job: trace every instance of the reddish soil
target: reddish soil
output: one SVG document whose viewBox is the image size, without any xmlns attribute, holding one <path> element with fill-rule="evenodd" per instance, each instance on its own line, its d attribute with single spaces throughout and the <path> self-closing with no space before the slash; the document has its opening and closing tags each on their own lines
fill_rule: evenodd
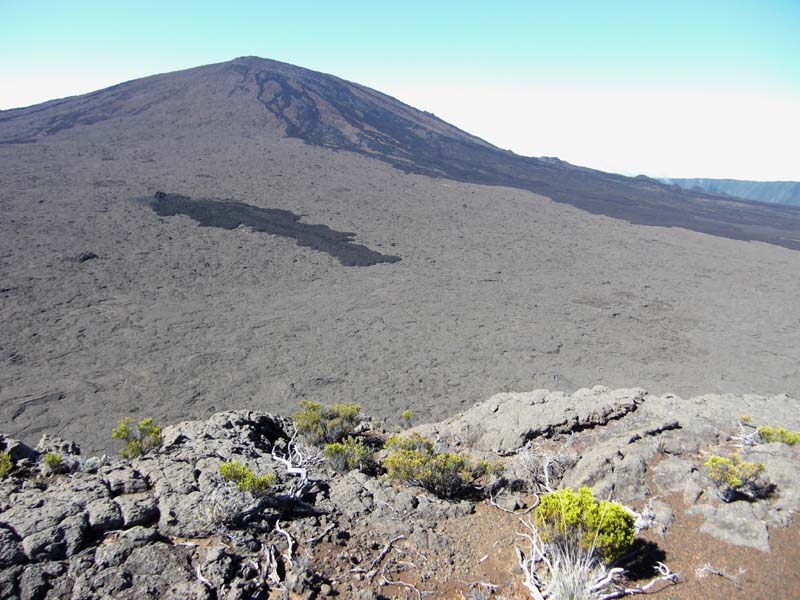
<svg viewBox="0 0 800 600">
<path fill-rule="evenodd" d="M 408 539 L 397 542 L 379 565 L 374 578 L 364 573 L 347 573 L 351 566 L 343 561 L 343 548 L 332 544 L 317 546 L 313 562 L 316 568 L 332 577 L 338 577 L 334 589 L 343 597 L 353 596 L 355 590 L 370 589 L 389 598 L 418 598 L 417 591 L 401 585 L 387 585 L 380 577 L 411 584 L 426 598 L 467 599 L 485 597 L 471 592 L 481 590 L 488 598 L 527 599 L 531 597 L 523 586 L 514 547 L 521 529 L 520 516 L 506 513 L 486 503 L 480 503 L 472 515 L 439 523 L 435 530 L 453 541 L 441 551 L 419 551 Z M 661 600 L 705 599 L 710 600 L 800 599 L 800 522 L 795 519 L 788 528 L 770 530 L 771 553 L 730 545 L 698 531 L 702 518 L 683 515 L 685 507 L 679 495 L 661 497 L 671 506 L 676 516 L 675 522 L 665 536 L 644 532 L 640 537 L 647 552 L 632 584 L 648 582 L 654 560 L 661 560 L 682 578 L 678 585 L 663 585 L 650 594 Z M 369 565 L 383 548 L 364 549 L 360 566 Z M 696 572 L 708 564 L 721 573 L 698 577 Z"/>
</svg>

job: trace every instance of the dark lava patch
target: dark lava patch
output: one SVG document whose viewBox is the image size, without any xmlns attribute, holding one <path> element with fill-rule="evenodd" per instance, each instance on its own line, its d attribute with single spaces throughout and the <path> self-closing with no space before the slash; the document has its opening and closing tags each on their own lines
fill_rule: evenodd
<svg viewBox="0 0 800 600">
<path fill-rule="evenodd" d="M 155 213 L 164 217 L 180 215 L 187 215 L 204 227 L 214 227 L 232 230 L 244 225 L 256 231 L 292 238 L 301 246 L 324 252 L 337 259 L 345 266 L 369 266 L 380 263 L 394 263 L 400 261 L 400 257 L 378 253 L 364 246 L 352 242 L 355 233 L 335 231 L 324 225 L 300 223 L 300 216 L 286 210 L 257 207 L 240 202 L 228 201 L 196 200 L 186 196 L 156 192 L 150 204 Z"/>
</svg>

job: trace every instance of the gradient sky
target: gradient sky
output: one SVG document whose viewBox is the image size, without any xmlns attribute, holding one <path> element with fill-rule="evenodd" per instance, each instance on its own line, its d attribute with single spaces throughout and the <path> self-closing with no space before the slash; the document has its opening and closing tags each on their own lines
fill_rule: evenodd
<svg viewBox="0 0 800 600">
<path fill-rule="evenodd" d="M 332 74 L 373 87 L 438 116 L 495 144 L 524 155 L 555 156 L 574 163 L 627 174 L 680 177 L 720 177 L 769 180 L 800 180 L 800 1 L 673 1 L 455 2 L 293 2 L 115 1 L 89 2 L 0 0 L 0 110 L 95 90 L 128 79 L 251 55 L 273 58 Z"/>
</svg>

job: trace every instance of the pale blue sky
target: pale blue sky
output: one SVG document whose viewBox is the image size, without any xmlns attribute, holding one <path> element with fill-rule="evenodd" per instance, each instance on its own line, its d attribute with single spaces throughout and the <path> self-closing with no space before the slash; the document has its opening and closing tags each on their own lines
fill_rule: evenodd
<svg viewBox="0 0 800 600">
<path fill-rule="evenodd" d="M 697 176 L 800 180 L 800 164 L 785 157 L 800 135 L 800 111 L 800 1 L 687 1 L 459 2 L 260 2 L 38 1 L 0 0 L 0 108 L 10 108 L 88 91 L 137 77 L 250 55 L 273 58 L 330 73 L 375 87 L 520 154 L 557 155 L 572 162 L 621 172 L 671 176 Z"/>
</svg>

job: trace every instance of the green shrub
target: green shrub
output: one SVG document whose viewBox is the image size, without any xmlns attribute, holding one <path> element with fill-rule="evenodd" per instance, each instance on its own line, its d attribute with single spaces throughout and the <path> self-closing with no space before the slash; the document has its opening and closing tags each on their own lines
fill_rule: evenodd
<svg viewBox="0 0 800 600">
<path fill-rule="evenodd" d="M 409 409 L 405 409 L 402 413 L 401 416 L 403 423 L 405 427 L 410 427 L 413 416 L 413 412 Z"/>
<path fill-rule="evenodd" d="M 386 447 L 390 452 L 383 462 L 389 478 L 421 487 L 441 498 L 452 498 L 458 496 L 466 486 L 473 483 L 488 472 L 489 464 L 485 461 L 474 461 L 468 457 L 454 453 L 434 453 L 434 443 L 417 434 L 405 437 L 393 436 L 387 442 Z"/>
<path fill-rule="evenodd" d="M 232 461 L 221 464 L 219 469 L 220 475 L 226 480 L 235 483 L 240 491 L 245 492 L 249 492 L 254 495 L 260 495 L 264 493 L 274 481 L 274 476 L 268 473 L 261 476 L 257 476 L 246 466 L 236 461 Z"/>
<path fill-rule="evenodd" d="M 773 486 L 761 477 L 766 465 L 762 463 L 752 463 L 744 462 L 738 454 L 732 454 L 730 458 L 726 458 L 715 455 L 711 456 L 704 464 L 708 470 L 710 478 L 721 488 L 721 496 L 724 501 L 729 502 L 740 496 L 751 498 L 766 497 L 772 490 Z"/>
<path fill-rule="evenodd" d="M 126 446 L 119 451 L 123 458 L 133 459 L 141 456 L 160 446 L 162 442 L 161 428 L 155 425 L 152 418 L 146 418 L 140 421 L 134 431 L 132 427 L 133 421 L 131 417 L 125 417 L 118 422 L 117 426 L 112 431 L 112 438 L 120 440 L 125 442 Z"/>
<path fill-rule="evenodd" d="M 13 462 L 9 454 L 5 452 L 0 452 L 0 479 L 5 478 L 11 471 L 13 467 Z"/>
<path fill-rule="evenodd" d="M 62 468 L 62 458 L 60 454 L 53 452 L 48 452 L 45 456 L 44 461 L 47 472 L 53 474 L 61 472 Z"/>
<path fill-rule="evenodd" d="M 324 454 L 336 471 L 343 472 L 349 471 L 358 468 L 362 468 L 370 461 L 371 453 L 362 440 L 351 437 L 347 437 L 341 442 L 336 442 L 324 445 Z"/>
<path fill-rule="evenodd" d="M 543 540 L 548 543 L 565 545 L 576 544 L 585 550 L 593 552 L 606 563 L 612 563 L 623 555 L 632 545 L 635 533 L 635 517 L 619 503 L 594 500 L 590 488 L 580 488 L 577 494 L 569 487 L 561 490 L 544 495 L 534 512 L 534 522 Z"/>
<path fill-rule="evenodd" d="M 361 407 L 357 404 L 335 404 L 331 407 L 325 406 L 315 402 L 304 400 L 300 402 L 301 409 L 293 415 L 293 420 L 299 432 L 311 443 L 316 445 L 339 442 L 352 433 L 358 423 Z"/>
<path fill-rule="evenodd" d="M 778 442 L 790 445 L 792 446 L 800 442 L 800 432 L 791 432 L 784 428 L 779 428 L 768 426 L 760 426 L 757 430 L 761 438 L 767 443 Z"/>
</svg>

